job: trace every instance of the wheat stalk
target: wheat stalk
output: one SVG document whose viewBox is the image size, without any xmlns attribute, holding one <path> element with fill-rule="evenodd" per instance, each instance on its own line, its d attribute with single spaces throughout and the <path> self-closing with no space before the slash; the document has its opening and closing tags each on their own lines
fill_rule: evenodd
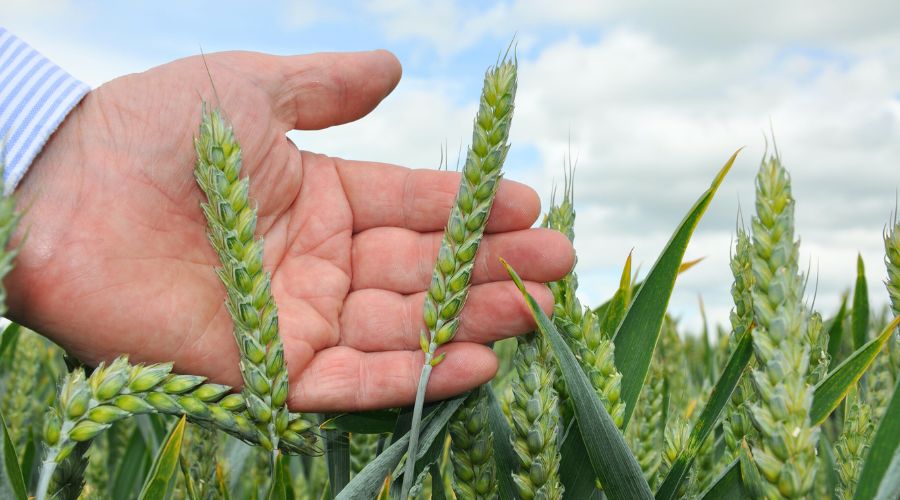
<svg viewBox="0 0 900 500">
<path fill-rule="evenodd" d="M 752 299 L 757 327 L 754 331 L 754 346 L 757 362 L 752 379 L 759 399 L 752 407 L 752 417 L 761 437 L 753 450 L 753 457 L 765 482 L 761 487 L 765 498 L 801 498 L 811 490 L 815 473 L 815 453 L 819 430 L 811 424 L 808 414 L 812 403 L 813 389 L 807 381 L 810 349 L 807 343 L 807 314 L 802 304 L 803 279 L 798 270 L 798 244 L 794 239 L 794 201 L 791 195 L 790 179 L 776 154 L 763 161 L 756 179 L 756 215 L 753 219 L 753 249 L 751 255 L 753 278 Z"/>
<path fill-rule="evenodd" d="M 517 82 L 517 65 L 515 59 L 505 58 L 486 72 L 478 111 L 475 119 L 472 143 L 469 148 L 456 198 L 452 207 L 434 269 L 432 280 L 425 297 L 423 312 L 427 333 L 423 331 L 420 336 L 420 344 L 425 356 L 416 396 L 401 497 L 405 498 L 412 486 L 424 395 L 432 369 L 443 360 L 443 354 L 435 357 L 436 349 L 453 339 L 459 327 L 459 317 L 466 300 L 475 259 L 502 175 L 501 170 L 509 148 L 507 142 L 512 119 Z"/>
</svg>

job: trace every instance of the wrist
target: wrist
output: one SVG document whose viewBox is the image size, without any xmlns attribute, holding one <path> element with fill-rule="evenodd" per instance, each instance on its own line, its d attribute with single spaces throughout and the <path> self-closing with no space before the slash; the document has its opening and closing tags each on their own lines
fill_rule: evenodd
<svg viewBox="0 0 900 500">
<path fill-rule="evenodd" d="M 79 183 L 83 170 L 87 164 L 78 125 L 84 101 L 73 109 L 49 138 L 27 170 L 14 192 L 17 210 L 22 216 L 9 245 L 18 252 L 13 263 L 13 268 L 4 281 L 7 287 L 8 317 L 28 325 L 33 325 L 34 310 L 39 307 L 38 295 L 47 291 L 43 283 L 53 279 L 55 265 L 65 251 L 66 234 L 76 213 L 81 190 Z"/>
</svg>

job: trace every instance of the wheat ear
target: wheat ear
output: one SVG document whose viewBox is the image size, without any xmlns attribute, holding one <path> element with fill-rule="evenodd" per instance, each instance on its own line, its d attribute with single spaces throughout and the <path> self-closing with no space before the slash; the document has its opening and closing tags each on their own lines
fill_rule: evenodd
<svg viewBox="0 0 900 500">
<path fill-rule="evenodd" d="M 752 244 L 749 236 L 743 228 L 738 228 L 736 243 L 730 265 L 734 279 L 731 290 L 734 306 L 730 314 L 732 331 L 728 341 L 729 353 L 733 352 L 743 336 L 753 327 L 753 302 L 752 298 L 753 278 L 751 263 Z M 732 460 L 737 457 L 741 449 L 741 443 L 743 439 L 753 440 L 754 429 L 750 413 L 750 405 L 754 397 L 753 390 L 749 377 L 742 376 L 732 395 L 723 422 L 724 440 L 726 444 L 727 454 Z"/>
<path fill-rule="evenodd" d="M 450 451 L 453 468 L 453 488 L 457 498 L 477 500 L 487 500 L 496 498 L 497 492 L 496 470 L 493 451 L 493 435 L 490 429 L 488 420 L 489 410 L 486 385 L 473 390 L 457 411 L 449 425 L 451 441 Z"/>
<path fill-rule="evenodd" d="M 226 305 L 233 321 L 233 332 L 241 354 L 240 367 L 244 384 L 242 392 L 246 401 L 248 413 L 260 431 L 261 445 L 275 455 L 281 435 L 287 430 L 291 417 L 286 406 L 288 391 L 288 374 L 283 347 L 278 331 L 278 310 L 272 294 L 269 273 L 263 269 L 263 240 L 255 236 L 257 220 L 256 210 L 248 196 L 249 178 L 241 178 L 242 152 L 231 128 L 218 109 L 210 113 L 204 104 L 199 134 L 195 141 L 197 159 L 194 172 L 197 182 L 207 199 L 202 208 L 208 222 L 209 239 L 222 264 L 217 272 L 226 289 Z"/>
<path fill-rule="evenodd" d="M 798 243 L 794 239 L 794 201 L 792 197 L 789 176 L 777 155 L 769 157 L 762 162 L 756 181 L 756 217 L 752 220 L 753 235 L 752 268 L 754 280 L 752 298 L 757 327 L 754 331 L 754 347 L 757 363 L 752 379 L 759 399 L 752 407 L 752 417 L 761 438 L 753 450 L 753 456 L 764 482 L 761 487 L 766 498 L 800 498 L 806 496 L 812 488 L 816 467 L 816 446 L 819 430 L 811 424 L 809 417 L 814 388 L 807 382 L 810 347 L 807 343 L 808 317 L 802 302 L 803 279 L 798 270 Z"/>
<path fill-rule="evenodd" d="M 49 411 L 44 422 L 43 439 L 47 447 L 41 473 L 37 499 L 43 499 L 56 466 L 70 455 L 78 443 L 90 441 L 117 421 L 140 414 L 155 413 L 187 416 L 191 421 L 203 426 L 224 431 L 252 445 L 261 446 L 269 437 L 252 422 L 244 396 L 231 392 L 231 386 L 206 383 L 204 377 L 192 375 L 176 375 L 171 373 L 172 364 L 130 365 L 123 355 L 108 365 L 101 364 L 87 377 L 81 368 L 67 374 L 61 385 L 57 402 Z M 292 416 L 280 437 L 278 444 L 284 452 L 294 454 L 318 454 L 316 437 L 312 431 L 312 424 L 301 416 Z"/>
<path fill-rule="evenodd" d="M 837 498 L 850 500 L 857 488 L 857 480 L 862 469 L 867 449 L 875 428 L 871 407 L 861 400 L 857 392 L 853 391 L 849 397 L 847 414 L 845 416 L 842 432 L 835 446 L 835 455 L 839 482 L 836 494 Z"/>
<path fill-rule="evenodd" d="M 577 274 L 574 270 L 560 280 L 549 284 L 554 297 L 553 321 L 563 334 L 566 341 L 616 425 L 621 429 L 624 421 L 625 406 L 620 397 L 621 375 L 614 363 L 615 347 L 612 341 L 610 327 L 591 309 L 582 305 L 576 295 L 578 284 Z M 576 218 L 574 207 L 574 177 L 571 169 L 567 176 L 563 196 L 559 203 L 552 202 L 544 221 L 543 225 L 560 232 L 574 242 L 574 225 Z M 565 423 L 571 422 L 572 412 L 564 382 L 557 372 L 555 379 L 557 392 L 560 399 L 560 409 Z M 630 256 L 624 270 L 620 289 L 630 289 Z M 617 292 L 613 300 L 624 300 L 626 307 L 628 299 Z"/>
<path fill-rule="evenodd" d="M 518 459 L 518 469 L 514 474 L 513 479 L 520 497 L 524 499 L 561 499 L 563 494 L 563 489 L 559 476 L 560 455 L 559 451 L 560 427 L 559 401 L 554 385 L 556 364 L 546 339 L 535 332 L 517 338 L 518 343 L 513 363 L 515 373 L 510 383 L 512 395 L 509 405 L 513 447 Z"/>
<path fill-rule="evenodd" d="M 475 119 L 472 143 L 468 150 L 460 184 L 443 237 L 430 285 L 426 293 L 424 305 L 424 321 L 428 331 L 420 334 L 420 345 L 425 355 L 424 365 L 419 380 L 415 403 L 401 497 L 405 498 L 412 486 L 424 395 L 432 368 L 442 361 L 443 355 L 435 357 L 436 349 L 452 340 L 458 330 L 460 313 L 466 300 L 476 253 L 483 235 L 497 189 L 500 183 L 502 166 L 508 150 L 508 136 L 512 119 L 517 82 L 517 65 L 515 59 L 505 58 L 486 72 L 478 111 Z"/>
</svg>

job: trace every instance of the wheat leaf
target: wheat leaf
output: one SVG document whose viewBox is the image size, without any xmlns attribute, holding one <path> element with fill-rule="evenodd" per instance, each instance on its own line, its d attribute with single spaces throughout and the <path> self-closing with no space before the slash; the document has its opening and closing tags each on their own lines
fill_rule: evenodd
<svg viewBox="0 0 900 500">
<path fill-rule="evenodd" d="M 527 292 L 519 276 L 502 258 L 501 261 L 524 297 L 541 333 L 548 339 L 570 394 L 578 425 L 569 432 L 580 431 L 588 457 L 596 475 L 604 486 L 606 494 L 611 498 L 646 499 L 653 498 L 648 484 L 637 461 L 625 442 L 623 436 L 609 415 L 576 359 L 563 338 L 532 296 Z"/>
<path fill-rule="evenodd" d="M 184 433 L 186 418 L 182 417 L 169 433 L 155 458 L 149 474 L 139 495 L 139 500 L 165 500 L 169 484 L 177 469 Z"/>
<path fill-rule="evenodd" d="M 858 349 L 836 368 L 832 371 L 815 387 L 813 401 L 810 411 L 810 421 L 815 425 L 821 424 L 841 402 L 849 391 L 867 370 L 900 323 L 900 316 L 898 316 L 876 337 Z"/>
<path fill-rule="evenodd" d="M 663 320 L 686 249 L 694 230 L 708 207 L 715 193 L 736 159 L 737 150 L 718 173 L 709 189 L 703 193 L 680 224 L 641 286 L 614 336 L 615 350 L 615 363 L 622 375 L 621 396 L 626 406 L 623 428 L 627 424 L 634 409 L 646 378 Z"/>
</svg>

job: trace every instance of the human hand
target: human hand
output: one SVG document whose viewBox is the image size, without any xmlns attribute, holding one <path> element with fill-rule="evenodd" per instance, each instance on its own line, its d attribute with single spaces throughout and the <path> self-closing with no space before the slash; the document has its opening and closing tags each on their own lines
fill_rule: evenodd
<svg viewBox="0 0 900 500">
<path fill-rule="evenodd" d="M 223 108 L 244 150 L 243 174 L 251 177 L 250 197 L 259 205 L 257 233 L 265 239 L 264 266 L 270 271 L 291 382 L 290 408 L 301 411 L 358 410 L 411 404 L 423 358 L 418 344 L 424 296 L 459 179 L 459 174 L 340 159 L 298 150 L 284 135 L 292 129 L 319 129 L 355 120 L 369 113 L 398 83 L 401 66 L 389 52 L 377 52 L 279 57 L 242 51 L 207 55 L 205 59 L 191 57 L 109 82 L 89 94 L 56 131 L 20 185 L 17 197 L 25 215 L 13 243 L 23 242 L 13 271 L 7 278 L 10 317 L 45 334 L 90 365 L 127 353 L 133 362 L 175 361 L 175 371 L 205 375 L 217 382 L 239 386 L 238 353 L 224 301 L 224 289 L 213 271 L 219 260 L 206 239 L 206 222 L 200 209 L 201 193 L 193 180 L 193 141 L 200 119 L 200 97 Z M 523 301 L 497 261 L 500 255 L 521 271 L 530 291 L 549 313 L 553 297 L 542 283 L 560 278 L 574 265 L 573 249 L 567 239 L 556 231 L 529 229 L 541 211 L 535 191 L 517 182 L 502 182 L 475 266 L 472 286 L 456 339 L 445 348 L 447 359 L 434 370 L 427 397 L 444 398 L 490 380 L 498 366 L 493 352 L 481 344 L 529 331 L 533 326 Z M 212 94 L 211 75 L 219 100 Z"/>
</svg>

